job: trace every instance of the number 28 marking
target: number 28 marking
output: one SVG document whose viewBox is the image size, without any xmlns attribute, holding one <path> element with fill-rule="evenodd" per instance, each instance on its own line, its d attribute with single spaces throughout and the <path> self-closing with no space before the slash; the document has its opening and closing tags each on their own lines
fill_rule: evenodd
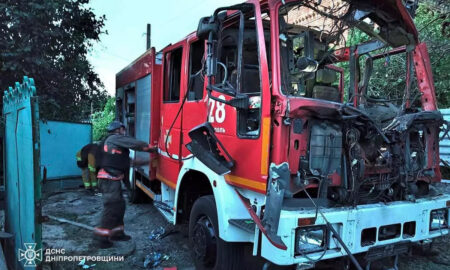
<svg viewBox="0 0 450 270">
<path fill-rule="evenodd" d="M 215 122 L 219 123 L 223 123 L 225 119 L 226 115 L 225 110 L 225 104 L 221 102 L 217 102 L 214 100 L 210 99 L 209 102 L 210 111 L 209 114 L 209 122 L 213 123 Z M 224 95 L 221 95 L 217 98 L 221 99 L 225 100 L 225 99 Z M 215 109 L 215 113 L 214 111 Z"/>
</svg>

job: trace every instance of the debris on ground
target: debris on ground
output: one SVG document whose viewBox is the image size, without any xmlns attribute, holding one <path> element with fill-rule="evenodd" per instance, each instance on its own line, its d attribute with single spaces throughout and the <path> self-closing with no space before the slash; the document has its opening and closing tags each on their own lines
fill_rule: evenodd
<svg viewBox="0 0 450 270">
<path fill-rule="evenodd" d="M 161 236 L 165 234 L 165 229 L 161 226 L 151 231 L 149 238 L 151 240 L 157 240 L 161 238 Z"/>
<path fill-rule="evenodd" d="M 82 259 L 78 265 L 83 267 L 81 268 L 84 269 L 90 269 L 95 267 L 97 265 L 95 264 L 90 265 L 86 264 L 86 259 Z"/>
<path fill-rule="evenodd" d="M 158 238 L 161 239 L 162 239 L 168 236 L 169 235 L 174 234 L 180 232 L 174 229 L 170 229 L 172 230 L 168 230 Z"/>
<path fill-rule="evenodd" d="M 43 223 L 43 249 L 65 249 L 65 256 L 124 256 L 124 261 L 113 262 L 87 261 L 89 268 L 83 269 L 112 270 L 135 269 L 144 269 L 143 263 L 151 252 L 168 255 L 164 260 L 160 260 L 160 264 L 153 268 L 159 270 L 175 266 L 181 270 L 191 270 L 195 269 L 191 258 L 189 245 L 187 224 L 170 225 L 152 204 L 127 204 L 125 219 L 125 232 L 133 237 L 131 241 L 123 242 L 115 242 L 111 249 L 99 250 L 92 246 L 92 233 L 84 228 L 65 222 L 61 223 L 61 219 L 75 222 L 92 227 L 96 226 L 101 218 L 102 202 L 101 197 L 91 196 L 84 193 L 82 188 L 55 193 L 43 193 L 42 215 L 56 217 L 60 220 L 50 218 Z M 447 269 L 450 262 L 450 250 L 448 246 L 450 235 L 434 239 L 432 249 L 437 252 L 437 256 L 410 255 L 406 254 L 399 256 L 399 270 L 436 270 Z M 83 265 L 78 265 L 78 261 L 74 262 L 43 262 L 43 269 L 58 269 L 77 270 L 82 269 Z M 450 184 L 435 184 L 436 189 L 440 192 L 450 192 Z M 149 240 L 151 232 L 160 232 L 158 240 Z M 256 264 L 248 266 L 246 270 L 255 269 Z M 150 257 L 146 269 L 150 269 L 151 262 Z M 91 263 L 96 264 L 93 269 Z M 165 228 L 162 234 L 161 228 Z"/>
<path fill-rule="evenodd" d="M 66 223 L 83 228 L 93 231 L 94 229 L 94 227 L 90 226 L 80 223 L 69 220 L 62 218 L 55 217 L 50 215 L 46 216 L 50 219 L 52 219 L 62 223 Z"/>
<path fill-rule="evenodd" d="M 156 267 L 162 263 L 164 261 L 169 259 L 169 256 L 156 252 L 153 252 L 146 256 L 144 263 L 144 268 L 152 268 Z"/>
<path fill-rule="evenodd" d="M 160 240 L 172 234 L 178 233 L 179 231 L 172 229 L 166 230 L 164 227 L 160 226 L 160 227 L 155 229 L 151 231 L 150 235 L 148 238 L 153 241 L 154 240 Z"/>
<path fill-rule="evenodd" d="M 125 217 L 125 232 L 132 237 L 132 240 L 124 242 L 115 242 L 111 249 L 99 250 L 92 245 L 92 232 L 85 227 L 77 226 L 71 222 L 74 222 L 92 227 L 97 226 L 101 217 L 102 205 L 102 197 L 87 195 L 81 187 L 52 194 L 53 189 L 47 193 L 43 193 L 42 215 L 49 217 L 43 223 L 43 249 L 65 249 L 65 256 L 124 256 L 124 261 L 85 261 L 91 267 L 85 269 L 110 270 L 137 269 L 144 269 L 143 264 L 147 255 L 154 251 L 168 256 L 169 258 L 162 261 L 155 269 L 161 270 L 166 267 L 176 266 L 180 270 L 194 269 L 188 244 L 188 231 L 187 224 L 170 225 L 153 205 L 148 203 L 138 204 L 131 204 L 127 203 Z M 43 262 L 43 269 L 57 269 L 76 270 L 83 269 L 78 260 L 70 262 Z M 150 232 L 155 231 L 163 227 L 165 235 L 161 235 L 159 240 L 149 240 Z M 93 269 L 91 264 L 96 264 Z"/>
</svg>

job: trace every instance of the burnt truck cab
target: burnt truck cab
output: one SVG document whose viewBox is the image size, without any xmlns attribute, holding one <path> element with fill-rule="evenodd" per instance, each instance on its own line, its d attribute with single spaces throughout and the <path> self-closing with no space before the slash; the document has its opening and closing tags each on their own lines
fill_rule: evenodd
<svg viewBox="0 0 450 270">
<path fill-rule="evenodd" d="M 353 205 L 370 202 L 404 200 L 427 194 L 429 183 L 440 181 L 438 135 L 443 119 L 438 111 L 425 44 L 417 41 L 417 32 L 407 11 L 401 2 L 389 1 L 379 4 L 339 1 L 340 5 L 328 8 L 326 0 L 321 6 L 312 1 L 288 1 L 274 6 L 269 20 L 254 15 L 254 6 L 248 3 L 220 9 L 212 16 L 201 20 L 197 35 L 207 40 L 208 53 L 205 64 L 208 98 L 234 108 L 237 113 L 237 136 L 243 138 L 257 138 L 260 134 L 262 118 L 270 117 L 271 134 L 270 163 L 276 166 L 284 164 L 290 179 L 279 179 L 287 192 L 296 197 L 301 190 L 308 189 L 320 198 L 329 199 L 339 204 L 349 203 Z M 397 79 L 404 81 L 403 89 L 376 89 L 377 85 L 373 85 L 374 66 L 377 61 L 385 62 L 393 56 L 403 59 L 402 77 Z M 346 38 L 352 39 L 350 31 L 359 31 L 367 36 L 366 41 L 347 47 Z M 271 48 L 271 64 L 259 55 L 262 43 Z M 254 34 L 260 18 L 264 35 Z M 344 88 L 344 76 L 348 85 Z"/>
<path fill-rule="evenodd" d="M 380 254 L 379 250 L 389 245 L 402 251 L 411 243 L 448 233 L 450 196 L 436 193 L 430 184 L 440 181 L 439 134 L 443 119 L 437 108 L 430 63 L 425 43 L 420 42 L 412 18 L 414 7 L 406 7 L 401 0 L 371 1 L 292 1 L 268 0 L 254 1 L 217 9 L 213 16 L 200 19 L 196 36 L 206 42 L 206 55 L 202 64 L 206 90 L 205 100 L 208 113 L 205 123 L 190 130 L 187 149 L 209 169 L 225 178 L 227 184 L 234 186 L 256 226 L 262 233 L 260 254 L 270 261 L 284 265 L 309 263 L 345 255 L 343 244 L 353 253 L 369 252 L 375 258 Z M 395 61 L 396 69 L 385 69 L 399 74 L 395 85 L 380 85 L 380 68 Z M 326 223 L 330 224 L 343 240 L 338 243 Z M 250 195 L 247 190 L 265 195 L 263 202 L 256 202 L 257 195 Z M 237 220 L 223 226 L 240 226 Z M 364 38 L 355 41 L 355 32 Z M 317 214 L 320 208 L 324 215 Z"/>
<path fill-rule="evenodd" d="M 364 264 L 385 256 L 395 256 L 408 250 L 411 244 L 448 234 L 450 195 L 437 193 L 432 184 L 441 180 L 439 168 L 439 133 L 443 120 L 437 108 L 430 62 L 425 44 L 420 41 L 411 16 L 415 5 L 405 7 L 401 0 L 344 1 L 340 0 L 306 1 L 272 0 L 250 0 L 244 3 L 217 9 L 213 15 L 200 19 L 197 31 L 157 52 L 152 48 L 116 75 L 118 118 L 126 124 L 129 133 L 159 148 L 148 167 L 130 169 L 131 200 L 136 201 L 143 192 L 153 199 L 154 204 L 172 224 L 189 222 L 189 240 L 197 269 L 241 269 L 250 245 L 253 253 L 279 265 L 298 265 L 300 270 L 311 267 L 318 261 L 365 253 Z"/>
</svg>

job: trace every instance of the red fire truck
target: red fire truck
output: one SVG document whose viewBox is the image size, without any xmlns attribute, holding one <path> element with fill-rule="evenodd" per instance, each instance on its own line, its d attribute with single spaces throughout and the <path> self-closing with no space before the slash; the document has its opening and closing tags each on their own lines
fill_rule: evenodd
<svg viewBox="0 0 450 270">
<path fill-rule="evenodd" d="M 432 184 L 441 181 L 439 166 L 439 133 L 443 120 L 438 110 L 429 58 L 426 45 L 418 39 L 418 33 L 412 19 L 416 6 L 399 0 L 329 1 L 250 0 L 244 3 L 217 9 L 212 16 L 200 19 L 197 31 L 157 52 L 153 47 L 116 75 L 117 118 L 125 123 L 129 134 L 158 147 L 158 154 L 153 154 L 149 166 L 130 169 L 131 201 L 137 201 L 143 196 L 149 196 L 163 215 L 173 224 L 188 223 L 193 256 L 198 269 L 241 269 L 246 257 L 253 255 L 279 265 L 296 265 L 300 270 L 312 267 L 320 261 L 333 259 L 343 264 L 368 265 L 374 260 L 408 251 L 412 243 L 423 243 L 448 233 L 450 195 L 437 193 Z M 377 84 L 381 72 L 396 72 L 396 83 L 384 87 Z M 362 38 L 355 42 L 355 32 Z"/>
</svg>

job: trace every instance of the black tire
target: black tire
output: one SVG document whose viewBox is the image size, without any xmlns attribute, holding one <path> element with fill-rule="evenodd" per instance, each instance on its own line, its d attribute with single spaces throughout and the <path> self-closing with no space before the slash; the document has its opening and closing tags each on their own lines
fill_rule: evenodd
<svg viewBox="0 0 450 270">
<path fill-rule="evenodd" d="M 129 180 L 130 185 L 128 189 L 128 195 L 129 202 L 135 204 L 140 203 L 144 201 L 146 195 L 140 188 L 136 186 L 136 172 L 134 172 L 132 179 Z"/>
<path fill-rule="evenodd" d="M 216 204 L 213 195 L 207 195 L 197 199 L 194 204 L 190 215 L 189 224 L 189 240 L 191 249 L 191 253 L 197 270 L 206 270 L 213 269 L 217 270 L 224 269 L 243 269 L 244 265 L 244 245 L 240 243 L 231 243 L 223 241 L 219 236 Z"/>
</svg>

